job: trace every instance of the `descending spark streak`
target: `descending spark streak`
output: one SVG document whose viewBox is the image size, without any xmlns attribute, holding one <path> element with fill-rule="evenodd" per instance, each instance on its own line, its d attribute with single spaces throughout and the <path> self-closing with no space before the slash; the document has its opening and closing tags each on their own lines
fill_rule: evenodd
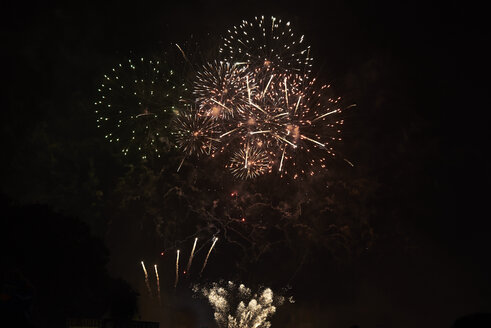
<svg viewBox="0 0 491 328">
<path fill-rule="evenodd" d="M 142 267 L 146 278 L 148 276 L 146 268 L 143 261 L 141 261 Z"/>
<path fill-rule="evenodd" d="M 246 151 L 245 155 L 244 168 L 246 168 L 247 170 L 248 164 L 248 157 L 249 151 L 249 147 L 248 145 Z"/>
<path fill-rule="evenodd" d="M 208 252 L 204 262 L 202 268 L 200 272 L 200 276 L 201 276 L 206 265 L 211 252 L 214 247 L 216 242 L 219 239 L 216 237 L 215 236 L 212 244 Z"/>
<path fill-rule="evenodd" d="M 321 115 L 318 117 L 312 120 L 312 122 L 314 122 L 322 118 L 332 114 L 337 113 L 340 111 L 338 110 L 333 110 L 333 111 L 325 113 L 326 114 Z"/>
<path fill-rule="evenodd" d="M 209 99 L 212 101 L 216 103 L 226 109 L 230 111 L 231 111 L 230 109 L 220 102 L 215 100 L 216 99 Z"/>
<path fill-rule="evenodd" d="M 220 142 L 220 140 L 216 138 L 209 137 L 205 137 L 206 139 L 218 142 Z"/>
<path fill-rule="evenodd" d="M 183 158 L 180 163 L 178 167 L 177 172 L 179 172 L 182 165 L 186 157 L 183 157 Z"/>
<path fill-rule="evenodd" d="M 284 158 L 285 151 L 286 149 L 286 145 L 285 148 L 284 147 L 282 155 L 279 168 L 279 172 L 281 172 Z"/>
<path fill-rule="evenodd" d="M 284 78 L 285 94 L 285 98 L 287 107 L 288 109 L 288 97 L 287 82 L 287 77 Z"/>
<path fill-rule="evenodd" d="M 186 269 L 186 270 L 188 273 L 191 266 L 194 255 L 195 248 L 197 243 L 198 238 L 195 238 L 195 240 L 193 246 L 188 262 Z"/>
<path fill-rule="evenodd" d="M 264 99 L 264 96 L 273 78 L 273 75 L 271 75 L 271 76 L 264 90 L 263 91 L 262 96 Z"/>
<path fill-rule="evenodd" d="M 176 45 L 181 52 L 184 58 L 188 63 L 189 61 L 187 57 L 181 47 L 176 43 L 175 45 Z"/>
<path fill-rule="evenodd" d="M 221 138 L 237 130 L 239 128 L 235 128 L 235 129 L 229 131 L 219 136 Z"/>
<path fill-rule="evenodd" d="M 145 276 L 145 282 L 147 289 L 148 292 L 151 296 L 151 289 L 149 283 L 148 274 L 145 266 L 143 261 L 141 261 L 142 266 Z"/>
<path fill-rule="evenodd" d="M 257 105 L 253 103 L 251 103 L 251 105 L 258 109 L 262 112 L 266 114 L 268 114 L 268 113 Z"/>
<path fill-rule="evenodd" d="M 249 85 L 249 80 L 247 74 L 246 76 L 246 80 L 248 95 L 248 100 L 250 104 L 251 102 L 251 93 Z"/>
<path fill-rule="evenodd" d="M 273 116 L 273 118 L 277 118 L 282 116 L 286 116 L 290 114 L 287 112 L 284 113 L 281 113 L 277 115 Z"/>
<path fill-rule="evenodd" d="M 154 115 L 156 115 L 150 112 L 147 113 L 143 113 L 136 115 L 136 118 L 144 116 Z"/>
<path fill-rule="evenodd" d="M 302 96 L 299 96 L 296 106 L 294 112 L 294 114 L 296 114 L 299 104 L 301 100 Z"/>
<path fill-rule="evenodd" d="M 270 130 L 263 130 L 259 131 L 253 131 L 249 132 L 250 135 L 259 134 L 269 133 L 273 131 Z"/>
<path fill-rule="evenodd" d="M 237 41 L 239 42 L 245 46 L 247 45 L 241 40 L 239 38 Z"/>
<path fill-rule="evenodd" d="M 297 148 L 297 146 L 298 145 L 294 144 L 286 139 L 276 134 L 274 136 L 283 141 L 291 145 L 292 147 Z"/>
<path fill-rule="evenodd" d="M 160 283 L 158 271 L 157 265 L 155 263 L 154 267 L 156 276 L 157 284 L 157 288 L 159 303 L 161 306 Z"/>
<path fill-rule="evenodd" d="M 304 139 L 308 140 L 319 145 L 323 147 L 325 147 L 325 144 L 319 142 L 315 140 L 310 138 L 303 135 L 301 135 L 301 138 Z"/>
<path fill-rule="evenodd" d="M 176 269 L 175 271 L 176 275 L 175 279 L 174 288 L 176 288 L 178 283 L 179 277 L 179 258 L 180 250 L 177 250 L 176 263 Z"/>
<path fill-rule="evenodd" d="M 344 161 L 345 161 L 350 165 L 353 167 L 354 167 L 354 164 L 345 158 L 344 157 Z"/>
</svg>

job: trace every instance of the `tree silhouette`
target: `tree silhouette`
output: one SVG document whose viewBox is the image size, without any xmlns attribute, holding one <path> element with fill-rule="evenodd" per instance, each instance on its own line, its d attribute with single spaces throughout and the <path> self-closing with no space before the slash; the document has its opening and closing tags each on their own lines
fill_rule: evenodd
<svg viewBox="0 0 491 328">
<path fill-rule="evenodd" d="M 136 301 L 137 295 L 126 282 L 109 276 L 106 269 L 109 254 L 102 241 L 92 236 L 88 226 L 77 219 L 58 214 L 46 205 L 10 206 L 4 198 L 1 205 L 4 218 L 0 224 L 1 244 L 1 305 L 2 319 L 16 320 L 18 322 L 29 322 L 37 326 L 64 327 L 66 318 L 75 317 L 94 317 L 99 318 L 105 315 L 115 318 L 129 319 L 136 313 Z"/>
</svg>

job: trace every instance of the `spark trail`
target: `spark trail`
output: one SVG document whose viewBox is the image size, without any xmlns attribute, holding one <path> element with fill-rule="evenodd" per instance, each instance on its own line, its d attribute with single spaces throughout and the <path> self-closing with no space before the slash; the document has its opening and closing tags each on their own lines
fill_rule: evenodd
<svg viewBox="0 0 491 328">
<path fill-rule="evenodd" d="M 141 261 L 141 264 L 144 272 L 145 278 L 145 282 L 147 289 L 148 292 L 151 296 L 151 290 L 149 282 L 148 275 L 146 268 L 143 261 Z"/>
<path fill-rule="evenodd" d="M 207 262 L 211 252 L 214 247 L 216 242 L 217 242 L 218 238 L 216 237 L 214 237 L 213 242 L 208 252 L 204 262 L 202 268 L 200 272 L 200 276 L 201 276 L 203 272 L 205 267 L 206 267 Z"/>
<path fill-rule="evenodd" d="M 188 262 L 186 269 L 186 273 L 187 271 L 188 273 L 191 266 L 194 255 L 194 253 L 196 246 L 198 238 L 195 238 L 193 246 Z"/>
<path fill-rule="evenodd" d="M 159 303 L 161 306 L 161 298 L 160 287 L 160 283 L 158 271 L 157 265 L 155 263 L 154 267 L 156 276 L 157 286 L 157 290 Z"/>
<path fill-rule="evenodd" d="M 174 288 L 176 288 L 178 283 L 179 277 L 179 258 L 180 250 L 177 250 L 176 261 L 176 268 L 175 272 L 176 276 L 175 279 Z"/>
</svg>

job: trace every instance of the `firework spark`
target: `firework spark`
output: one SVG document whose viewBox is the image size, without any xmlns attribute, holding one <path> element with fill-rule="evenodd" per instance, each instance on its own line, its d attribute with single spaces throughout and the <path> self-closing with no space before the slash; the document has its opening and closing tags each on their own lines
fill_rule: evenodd
<svg viewBox="0 0 491 328">
<path fill-rule="evenodd" d="M 193 155 L 209 155 L 213 153 L 216 148 L 216 143 L 220 142 L 219 137 L 219 125 L 210 117 L 202 115 L 194 109 L 190 109 L 179 112 L 175 117 L 172 123 L 172 130 L 175 137 L 177 146 L 188 156 Z"/>
<path fill-rule="evenodd" d="M 107 140 L 118 145 L 123 155 L 136 155 L 143 159 L 154 157 L 160 157 L 162 153 L 171 148 L 168 133 L 168 126 L 174 110 L 187 90 L 186 86 L 169 66 L 161 59 L 132 58 L 114 67 L 111 71 L 104 75 L 103 81 L 98 88 L 98 98 L 95 103 L 98 127 L 103 129 Z"/>
<path fill-rule="evenodd" d="M 148 292 L 151 296 L 152 294 L 149 282 L 148 275 L 146 268 L 143 261 L 141 261 L 141 264 L 144 272 L 145 278 L 145 282 L 147 289 Z"/>
<path fill-rule="evenodd" d="M 159 303 L 161 306 L 161 298 L 160 287 L 160 283 L 158 271 L 157 265 L 155 263 L 154 268 L 156 276 L 157 288 L 157 290 Z"/>
<path fill-rule="evenodd" d="M 198 71 L 194 87 L 193 93 L 196 97 L 196 102 L 199 104 L 200 110 L 203 114 L 214 118 L 226 118 L 235 116 L 234 110 L 237 104 L 243 102 L 250 93 L 251 86 L 248 81 L 252 78 L 252 74 L 245 65 L 230 64 L 229 62 L 214 62 L 203 65 L 202 70 Z"/>
<path fill-rule="evenodd" d="M 216 237 L 214 237 L 213 242 L 208 252 L 202 267 L 200 272 L 200 276 L 201 276 L 207 264 L 208 260 L 209 257 L 211 252 L 214 247 L 216 242 L 217 242 L 218 238 Z"/>
<path fill-rule="evenodd" d="M 310 72 L 312 64 L 312 59 L 310 56 L 310 46 L 304 45 L 304 36 L 294 33 L 290 23 L 274 17 L 267 18 L 260 16 L 251 21 L 242 20 L 242 23 L 228 30 L 226 35 L 223 40 L 219 50 L 229 61 L 233 63 L 238 61 L 245 62 L 256 67 L 262 67 L 266 70 L 271 72 L 279 69 L 299 73 L 306 73 Z"/>
<path fill-rule="evenodd" d="M 191 266 L 194 255 L 194 253 L 196 246 L 198 238 L 195 238 L 191 253 L 190 252 L 190 256 L 187 264 L 186 271 L 187 272 L 189 272 L 189 270 Z"/>
<path fill-rule="evenodd" d="M 238 285 L 230 281 L 226 283 L 214 283 L 209 287 L 205 287 L 201 288 L 197 286 L 193 287 L 194 292 L 198 293 L 207 298 L 214 310 L 214 318 L 220 328 L 267 328 L 271 326 L 269 319 L 276 311 L 278 306 L 282 305 L 285 301 L 284 296 L 276 296 L 270 288 L 265 288 L 253 294 L 251 290 L 242 284 Z"/>
<path fill-rule="evenodd" d="M 268 155 L 261 149 L 255 146 L 251 146 L 240 150 L 234 154 L 228 167 L 234 176 L 241 179 L 248 179 L 255 178 L 263 174 L 264 174 L 270 170 L 270 161 Z"/>
<path fill-rule="evenodd" d="M 176 256 L 176 260 L 175 275 L 175 279 L 174 288 L 176 288 L 178 283 L 179 277 L 179 258 L 180 250 L 177 250 Z"/>
</svg>

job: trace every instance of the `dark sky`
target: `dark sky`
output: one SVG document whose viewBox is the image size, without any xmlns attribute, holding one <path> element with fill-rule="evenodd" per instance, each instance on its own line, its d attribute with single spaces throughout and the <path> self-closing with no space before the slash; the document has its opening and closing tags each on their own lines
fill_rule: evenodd
<svg viewBox="0 0 491 328">
<path fill-rule="evenodd" d="M 314 273 L 315 261 L 299 272 L 297 293 L 302 301 L 316 300 L 334 328 L 358 324 L 362 327 L 418 327 L 448 326 L 458 317 L 469 313 L 491 311 L 489 278 L 490 274 L 487 211 L 489 167 L 485 154 L 489 132 L 470 98 L 479 97 L 479 86 L 469 94 L 464 86 L 474 86 L 473 82 L 463 81 L 462 54 L 472 38 L 466 33 L 457 2 L 395 1 L 246 1 L 177 1 L 170 3 L 160 1 L 125 3 L 41 3 L 29 6 L 19 3 L 2 5 L 2 50 L 4 85 L 2 132 L 4 193 L 22 203 L 46 203 L 83 219 L 91 225 L 94 234 L 107 237 L 106 222 L 85 207 L 91 201 L 83 197 L 86 186 L 80 181 L 63 190 L 71 181 L 65 171 L 84 173 L 88 164 L 72 162 L 93 151 L 93 158 L 105 159 L 105 148 L 93 146 L 98 135 L 88 113 L 100 78 L 113 64 L 130 53 L 156 53 L 174 43 L 197 40 L 202 51 L 228 27 L 257 15 L 272 15 L 290 20 L 295 29 L 305 35 L 313 50 L 316 69 L 321 77 L 330 81 L 343 96 L 358 105 L 346 124 L 345 145 L 351 159 L 362 167 L 356 174 L 365 175 L 382 186 L 374 199 L 379 216 L 372 224 L 382 239 L 375 253 L 332 269 L 325 267 L 335 262 L 320 261 L 323 270 Z M 138 265 L 124 271 L 124 261 L 150 254 L 153 249 L 131 245 L 119 251 L 115 250 L 125 236 L 130 235 L 123 226 L 106 239 L 112 254 L 113 270 L 139 288 L 144 288 Z M 38 152 L 39 135 L 35 134 L 44 125 L 50 131 L 53 144 L 74 144 L 74 150 L 50 162 Z M 112 187 L 121 172 L 112 170 L 110 161 L 93 163 L 98 171 L 107 173 L 107 177 L 98 181 L 102 189 Z M 398 249 L 393 236 L 410 239 L 417 249 L 409 256 Z M 143 319 L 156 320 L 153 312 L 143 310 Z M 228 267 L 216 265 L 216 276 Z M 324 297 L 321 293 L 331 293 L 336 296 Z M 102 213 L 112 206 L 105 203 Z M 467 66 L 474 67 L 472 61 L 466 60 Z M 133 235 L 134 241 L 146 238 Z M 326 276 L 337 281 L 326 282 Z"/>
</svg>

